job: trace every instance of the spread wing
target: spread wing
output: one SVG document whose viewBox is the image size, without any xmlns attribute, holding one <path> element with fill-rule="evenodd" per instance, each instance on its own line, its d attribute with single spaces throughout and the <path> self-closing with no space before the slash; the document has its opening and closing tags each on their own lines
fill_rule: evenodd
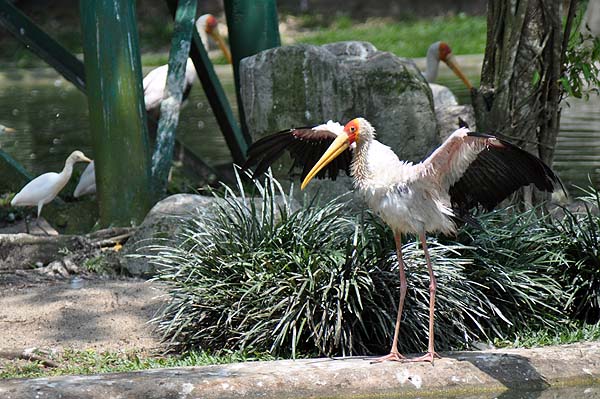
<svg viewBox="0 0 600 399">
<path fill-rule="evenodd" d="M 262 138 L 251 145 L 247 153 L 248 158 L 244 166 L 244 170 L 256 165 L 253 176 L 258 176 L 263 173 L 276 161 L 281 157 L 287 149 L 294 161 L 294 166 L 302 167 L 302 178 L 304 178 L 334 140 L 343 130 L 343 126 L 336 122 L 330 121 L 326 123 L 312 128 L 308 127 L 288 129 Z M 318 179 L 328 177 L 335 180 L 340 170 L 344 170 L 348 176 L 352 156 L 351 149 L 347 149 L 316 175 Z"/>
<path fill-rule="evenodd" d="M 540 190 L 551 192 L 557 187 L 562 187 L 562 183 L 553 171 L 540 159 L 510 143 L 490 135 L 472 132 L 465 128 L 456 130 L 435 152 L 422 163 L 427 173 L 436 177 L 442 188 L 449 191 L 453 207 L 463 213 L 470 209 L 481 207 L 489 211 L 522 186 L 533 184 Z"/>
</svg>

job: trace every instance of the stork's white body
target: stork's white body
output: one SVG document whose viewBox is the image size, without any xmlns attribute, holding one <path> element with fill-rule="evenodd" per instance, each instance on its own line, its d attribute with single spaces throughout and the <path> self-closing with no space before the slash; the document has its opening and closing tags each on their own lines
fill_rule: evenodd
<svg viewBox="0 0 600 399">
<path fill-rule="evenodd" d="M 387 146 L 375 140 L 365 141 L 357 144 L 351 170 L 354 180 L 355 187 L 364 198 L 371 209 L 387 223 L 396 234 L 410 233 L 418 235 L 428 232 L 440 232 L 447 234 L 455 232 L 456 226 L 452 219 L 453 213 L 449 194 L 445 183 L 448 179 L 444 178 L 445 173 L 450 173 L 451 169 L 433 171 L 431 165 L 426 162 L 415 164 L 399 160 L 395 153 Z M 452 162 L 456 167 L 461 164 L 468 165 L 476 156 L 478 151 L 472 146 L 465 149 Z M 451 137 L 458 138 L 466 136 L 467 129 L 459 129 Z"/>
<path fill-rule="evenodd" d="M 158 112 L 161 103 L 164 98 L 164 92 L 166 84 L 168 71 L 168 64 L 165 64 L 150 71 L 143 79 L 144 97 L 145 107 L 147 111 L 157 110 Z M 196 71 L 192 61 L 189 57 L 186 62 L 185 77 L 185 84 L 184 91 L 189 90 L 195 80 L 196 75 Z"/>
<path fill-rule="evenodd" d="M 84 195 L 96 193 L 95 168 L 93 160 L 85 169 L 83 173 L 81 174 L 80 179 L 74 191 L 73 195 L 76 199 Z"/>
</svg>

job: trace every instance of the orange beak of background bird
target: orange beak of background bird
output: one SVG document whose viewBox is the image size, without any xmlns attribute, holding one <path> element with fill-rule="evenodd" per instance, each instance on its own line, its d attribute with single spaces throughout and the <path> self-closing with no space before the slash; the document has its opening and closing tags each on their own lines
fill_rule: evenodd
<svg viewBox="0 0 600 399">
<path fill-rule="evenodd" d="M 464 83 L 468 88 L 470 91 L 473 87 L 470 82 L 459 67 L 454 56 L 455 55 L 450 54 L 445 58 L 443 60 L 447 65 Z"/>
<path fill-rule="evenodd" d="M 232 59 L 231 54 L 228 48 L 220 34 L 219 34 L 217 29 L 214 29 L 209 32 L 208 32 L 213 38 L 218 45 L 219 47 L 230 64 L 232 63 Z"/>
<path fill-rule="evenodd" d="M 346 150 L 350 145 L 350 139 L 347 133 L 345 132 L 339 135 L 328 148 L 323 155 L 315 165 L 310 171 L 304 179 L 301 185 L 302 191 L 312 179 L 326 166 L 338 156 Z"/>
</svg>

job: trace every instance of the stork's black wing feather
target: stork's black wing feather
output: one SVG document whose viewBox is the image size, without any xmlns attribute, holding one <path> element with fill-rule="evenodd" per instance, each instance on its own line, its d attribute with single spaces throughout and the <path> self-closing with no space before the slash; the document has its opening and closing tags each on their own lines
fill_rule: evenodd
<svg viewBox="0 0 600 399">
<path fill-rule="evenodd" d="M 560 180 L 552 170 L 542 161 L 533 155 L 506 141 L 482 133 L 468 132 L 469 137 L 488 139 L 493 139 L 496 144 L 487 146 L 479 152 L 474 161 L 470 163 L 460 178 L 450 187 L 449 191 L 453 207 L 463 214 L 473 208 L 483 208 L 489 211 L 519 188 L 533 183 L 539 190 L 551 192 L 557 187 L 562 187 Z"/>
<path fill-rule="evenodd" d="M 252 177 L 257 177 L 263 173 L 287 151 L 289 152 L 294 161 L 294 166 L 302 169 L 302 178 L 304 178 L 335 139 L 338 133 L 320 127 L 316 130 L 310 127 L 288 129 L 259 139 L 250 146 L 247 153 L 247 161 L 242 168 L 247 169 L 256 166 Z M 335 180 L 341 170 L 345 171 L 348 176 L 352 157 L 350 148 L 317 174 L 316 178 L 323 178 L 328 177 Z"/>
</svg>

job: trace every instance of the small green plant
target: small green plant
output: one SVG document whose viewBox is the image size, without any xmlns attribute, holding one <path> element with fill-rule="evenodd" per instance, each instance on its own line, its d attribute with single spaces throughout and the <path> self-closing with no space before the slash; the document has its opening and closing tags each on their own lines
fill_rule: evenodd
<svg viewBox="0 0 600 399">
<path fill-rule="evenodd" d="M 103 255 L 99 255 L 85 260 L 83 264 L 83 269 L 93 273 L 100 274 L 112 274 L 113 270 L 111 265 Z"/>
<path fill-rule="evenodd" d="M 533 329 L 526 328 L 521 331 L 516 332 L 508 339 L 495 339 L 493 344 L 497 347 L 527 348 L 544 346 L 569 344 L 586 341 L 596 341 L 600 339 L 600 324 L 590 324 L 575 322 L 570 322 L 563 325 L 551 328 Z"/>
<path fill-rule="evenodd" d="M 571 39 L 565 55 L 566 63 L 563 74 L 560 80 L 563 89 L 567 95 L 571 97 L 589 99 L 590 93 L 600 94 L 600 37 L 576 31 Z"/>
</svg>

